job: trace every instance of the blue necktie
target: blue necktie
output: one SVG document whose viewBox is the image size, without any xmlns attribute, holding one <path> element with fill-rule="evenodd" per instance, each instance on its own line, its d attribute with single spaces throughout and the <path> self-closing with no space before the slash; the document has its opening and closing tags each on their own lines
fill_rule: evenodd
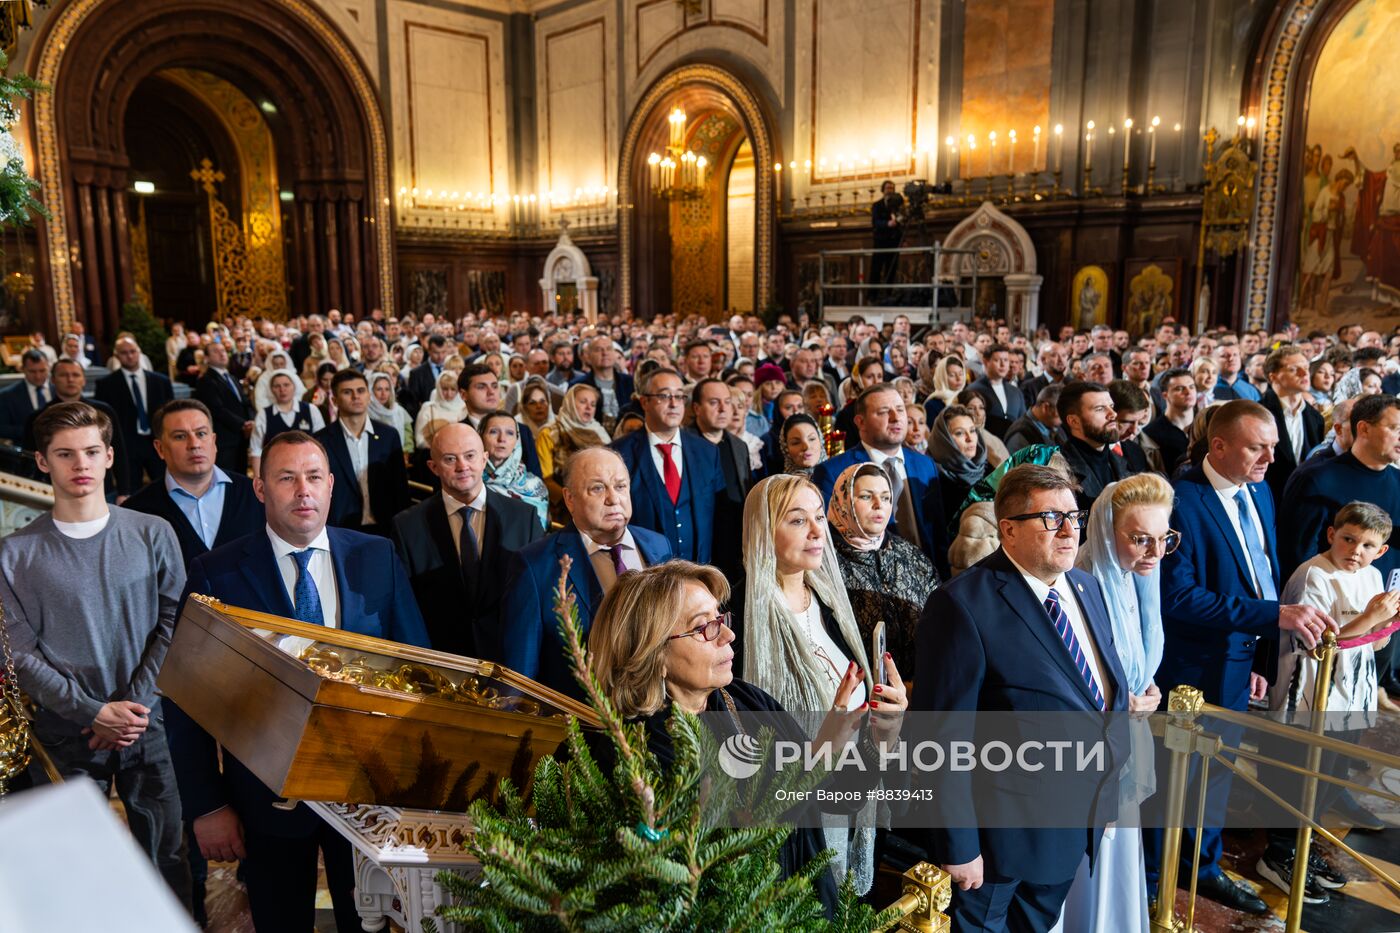
<svg viewBox="0 0 1400 933">
<path fill-rule="evenodd" d="M 241 400 L 241 390 L 237 382 L 228 371 L 224 371 L 225 378 L 233 391 L 235 396 Z"/>
<path fill-rule="evenodd" d="M 291 552 L 297 566 L 297 577 L 294 589 L 294 617 L 298 620 L 311 624 L 324 625 L 324 619 L 321 601 L 315 582 L 308 570 L 309 561 L 314 552 L 310 547 L 304 550 Z"/>
<path fill-rule="evenodd" d="M 1083 679 L 1099 710 L 1103 711 L 1106 707 L 1103 695 L 1095 680 L 1088 660 L 1075 635 L 1069 620 L 1060 603 L 1060 598 L 1055 589 L 1051 588 L 1043 605 L 1053 624 L 1057 633 L 1066 647 L 1073 663 Z"/>
<path fill-rule="evenodd" d="M 1246 551 L 1257 581 L 1259 598 L 1267 600 L 1278 600 L 1278 592 L 1273 578 L 1266 551 L 1251 518 L 1245 487 L 1241 487 L 1234 498 Z"/>
<path fill-rule="evenodd" d="M 140 390 L 137 374 L 129 374 L 131 390 L 136 409 L 138 433 L 144 435 L 150 433 L 150 426 L 143 397 Z"/>
<path fill-rule="evenodd" d="M 46 385 L 37 386 L 36 390 L 37 410 L 41 410 L 47 406 L 48 400 Z"/>
</svg>

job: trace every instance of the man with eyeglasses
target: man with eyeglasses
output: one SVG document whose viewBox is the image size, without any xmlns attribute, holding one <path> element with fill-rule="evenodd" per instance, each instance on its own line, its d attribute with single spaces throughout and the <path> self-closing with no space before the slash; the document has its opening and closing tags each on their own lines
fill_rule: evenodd
<svg viewBox="0 0 1400 933">
<path fill-rule="evenodd" d="M 726 483 L 716 447 L 694 434 L 680 431 L 688 400 L 680 374 L 673 369 L 662 368 L 650 373 L 641 402 L 646 427 L 614 441 L 611 446 L 620 454 L 634 482 L 634 524 L 666 536 L 675 557 L 710 564 L 713 551 L 714 517 L 718 497 L 726 494 Z"/>
<path fill-rule="evenodd" d="M 1085 714 L 1127 711 L 1130 691 L 1112 639 L 1112 624 L 1097 580 L 1074 565 L 1087 512 L 1077 507 L 1072 480 L 1057 468 L 1025 464 L 1008 471 L 998 486 L 994 506 L 1000 538 L 999 550 L 934 591 L 921 616 L 917 640 L 919 677 L 915 681 L 909 709 L 934 711 L 1023 710 Z M 1118 797 L 1116 788 L 1099 787 L 1096 794 L 1056 801 L 1055 828 L 978 828 L 967 815 L 976 812 L 974 799 L 993 799 L 1007 780 L 1006 794 L 1024 795 L 1023 786 L 991 773 L 975 779 L 991 784 L 974 791 L 970 773 L 945 779 L 933 804 L 926 843 L 933 861 L 950 874 L 955 886 L 950 910 L 955 930 L 1049 930 L 1057 919 L 1079 863 L 1096 851 L 1106 815 L 1093 813 L 1092 796 Z M 1117 774 L 1128 749 L 1108 731 L 1105 774 Z"/>
<path fill-rule="evenodd" d="M 1287 481 L 1312 448 L 1320 443 L 1325 432 L 1325 423 L 1321 414 L 1310 403 L 1310 370 L 1308 356 L 1300 346 L 1282 346 L 1270 353 L 1264 364 L 1264 372 L 1270 387 L 1260 402 L 1274 417 L 1280 441 L 1266 479 L 1276 501 L 1281 501 Z"/>
<path fill-rule="evenodd" d="M 1210 423 L 1205 460 L 1175 482 L 1176 503 L 1170 525 L 1182 534 L 1180 546 L 1162 561 L 1163 658 L 1154 679 L 1166 693 L 1181 683 L 1199 686 L 1207 702 L 1241 712 L 1266 693 L 1268 680 L 1254 669 L 1259 643 L 1291 632 L 1310 649 L 1337 623 L 1312 606 L 1283 604 L 1279 553 L 1275 540 L 1275 501 L 1265 480 L 1280 436 L 1272 413 L 1258 403 L 1235 399 L 1218 408 Z M 1198 838 L 1194 828 L 1185 829 L 1181 854 L 1182 884 L 1189 882 L 1192 859 L 1199 846 L 1198 892 L 1230 908 L 1256 914 L 1267 913 L 1267 906 L 1251 889 L 1228 878 L 1218 864 L 1222 850 L 1221 835 L 1232 774 L 1224 766 L 1210 769 L 1204 827 Z M 1146 829 L 1145 848 L 1149 890 L 1155 889 L 1163 837 L 1161 829 Z M 1226 746 L 1237 746 L 1243 730 L 1228 725 L 1221 729 Z M 1198 789 L 1188 788 L 1187 799 L 1196 799 Z"/>
<path fill-rule="evenodd" d="M 1088 509 L 1106 486 L 1127 477 L 1128 471 L 1124 460 L 1111 449 L 1120 439 L 1111 396 L 1104 385 L 1088 382 L 1074 382 L 1064 386 L 1057 404 L 1063 426 L 1070 439 L 1060 449 L 1080 485 L 1077 498 L 1081 508 Z"/>
<path fill-rule="evenodd" d="M 568 579 L 585 637 L 604 596 L 623 574 L 667 561 L 673 556 L 667 537 L 633 524 L 633 482 L 626 462 L 610 447 L 582 449 L 568 459 L 563 478 L 565 506 L 570 516 L 569 526 L 521 548 L 511 557 L 501 604 L 499 637 L 478 645 L 485 655 L 524 675 L 572 697 L 584 699 L 565 653 L 554 609 L 554 595 L 559 582 L 561 558 L 571 558 Z M 640 429 L 628 437 L 647 435 Z"/>
</svg>

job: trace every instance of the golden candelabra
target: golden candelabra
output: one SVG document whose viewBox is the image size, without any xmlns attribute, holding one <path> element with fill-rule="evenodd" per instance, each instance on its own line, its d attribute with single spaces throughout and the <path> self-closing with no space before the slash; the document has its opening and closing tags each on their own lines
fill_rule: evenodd
<svg viewBox="0 0 1400 933">
<path fill-rule="evenodd" d="M 829 404 L 821 407 L 817 417 L 818 425 L 823 437 L 825 451 L 828 457 L 833 457 L 845 452 L 845 433 L 835 429 L 834 422 L 834 407 Z"/>
<path fill-rule="evenodd" d="M 30 735 L 27 716 L 24 711 L 4 617 L 3 605 L 0 605 L 0 652 L 3 656 L 3 666 L 0 670 L 3 681 L 0 685 L 0 797 L 6 793 L 10 781 L 24 772 L 30 761 Z"/>
</svg>

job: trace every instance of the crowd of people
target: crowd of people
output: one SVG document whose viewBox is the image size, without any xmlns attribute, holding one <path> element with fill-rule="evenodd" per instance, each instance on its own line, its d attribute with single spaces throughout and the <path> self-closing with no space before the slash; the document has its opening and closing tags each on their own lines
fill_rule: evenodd
<svg viewBox="0 0 1400 933">
<path fill-rule="evenodd" d="M 503 314 L 389 317 L 379 311 L 176 327 L 163 348 L 121 334 L 106 355 L 78 325 L 54 351 L 38 333 L 15 361 L 23 379 L 0 394 L 0 437 L 32 458 L 54 490 L 54 510 L 0 542 L 0 590 L 20 682 L 39 710 L 34 730 L 61 769 L 116 786 L 144 849 L 198 913 L 203 859 L 241 859 L 257 930 L 309 929 L 320 852 L 341 929 L 356 928 L 349 846 L 302 805 L 288 809 L 192 720 L 154 691 L 182 600 L 193 592 L 283 616 L 503 663 L 551 688 L 580 697 L 554 618 L 554 592 L 564 556 L 599 681 L 620 711 L 649 722 L 654 751 L 667 761 L 666 710 L 1070 710 L 1151 712 L 1174 685 L 1191 683 L 1221 707 L 1305 710 L 1317 672 L 1309 651 L 1325 633 L 1380 630 L 1400 609 L 1388 543 L 1400 496 L 1400 338 L 1348 324 L 1334 334 L 1213 330 L 1197 334 L 1171 320 L 1143 336 L 1103 327 L 1019 333 L 997 319 L 916 328 L 902 315 L 882 324 L 736 315 L 718 324 L 695 318 Z M 1160 872 L 1161 832 L 969 829 L 908 833 L 955 880 L 954 929 L 1146 930 L 1147 894 Z M 827 812 L 819 830 L 793 832 L 781 860 L 790 873 L 826 847 L 837 856 L 817 888 L 829 909 L 846 870 L 868 892 L 884 843 L 849 812 Z M 1213 769 L 1205 829 L 1182 846 L 1182 878 L 1199 850 L 1198 892 L 1238 911 L 1265 912 L 1259 893 L 1223 872 L 1221 834 L 1230 773 Z M 1400 708 L 1400 672 L 1384 639 L 1342 654 L 1331 707 L 1366 713 Z M 1295 868 L 1290 833 L 1272 832 L 1257 875 L 1287 890 Z M 1308 902 L 1321 903 L 1347 879 L 1316 853 L 1308 862 Z M 1320 802 L 1362 829 L 1383 825 L 1343 789 Z M 876 744 L 892 740 L 884 718 L 856 719 Z M 1150 774 L 1124 791 L 1125 807 L 1153 792 Z M 72 582 L 114 581 L 100 602 Z M 109 371 L 87 391 L 87 372 L 101 360 Z M 883 658 L 870 647 L 878 624 L 888 636 Z"/>
</svg>

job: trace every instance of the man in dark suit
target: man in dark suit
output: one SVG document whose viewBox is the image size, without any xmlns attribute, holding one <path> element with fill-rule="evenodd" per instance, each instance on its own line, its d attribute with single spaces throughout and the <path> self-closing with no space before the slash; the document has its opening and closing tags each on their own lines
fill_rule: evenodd
<svg viewBox="0 0 1400 933">
<path fill-rule="evenodd" d="M 238 607 L 428 648 L 428 636 L 405 573 L 389 541 L 325 525 L 335 481 L 323 447 L 309 435 L 293 430 L 276 436 L 264 451 L 254 491 L 266 507 L 266 527 L 194 559 L 184 596 L 199 592 Z M 208 859 L 242 860 L 253 924 L 260 933 L 309 930 L 314 924 L 318 852 L 323 856 L 338 929 L 353 930 L 360 922 L 355 906 L 352 852 L 348 842 L 304 805 L 278 808 L 276 795 L 225 748 L 221 757 L 215 740 L 173 703 L 166 716 L 182 805 L 202 854 Z"/>
<path fill-rule="evenodd" d="M 698 437 L 680 430 L 687 401 L 678 372 L 661 368 L 649 375 L 642 404 L 646 427 L 614 441 L 611 446 L 620 454 L 635 484 L 631 497 L 634 524 L 666 536 L 676 557 L 704 564 L 711 563 L 716 500 L 726 493 L 725 477 L 715 448 Z"/>
<path fill-rule="evenodd" d="M 319 314 L 310 314 L 307 319 L 306 331 L 293 339 L 289 349 L 290 357 L 295 371 L 300 372 L 307 357 L 311 356 L 311 336 L 316 335 L 325 336 L 325 318 Z"/>
<path fill-rule="evenodd" d="M 1142 434 L 1153 442 L 1160 451 L 1165 475 L 1174 476 L 1181 463 L 1188 455 L 1190 443 L 1188 435 L 1196 414 L 1197 390 L 1194 378 L 1188 369 L 1180 368 L 1165 372 L 1160 380 L 1165 406 L 1149 424 L 1142 429 Z"/>
<path fill-rule="evenodd" d="M 1308 357 L 1300 347 L 1284 346 L 1272 351 L 1266 359 L 1263 370 L 1271 386 L 1260 402 L 1273 415 L 1278 433 L 1278 443 L 1266 479 L 1275 500 L 1281 501 L 1288 479 L 1307 455 L 1322 439 L 1325 433 L 1325 420 L 1310 403 L 1310 374 Z"/>
<path fill-rule="evenodd" d="M 1068 380 L 1069 353 L 1061 343 L 1046 343 L 1041 348 L 1036 359 L 1041 369 L 1041 374 L 1023 381 L 1020 387 L 1025 405 L 1028 408 L 1034 404 L 1040 390 L 1051 384 L 1063 384 Z"/>
<path fill-rule="evenodd" d="M 873 245 L 876 250 L 898 248 L 902 242 L 903 232 L 899 216 L 905 200 L 897 191 L 894 182 L 886 180 L 881 187 L 881 198 L 871 205 L 871 217 Z M 899 253 L 877 253 L 872 257 L 870 281 L 873 285 L 892 284 L 897 273 Z M 885 289 L 872 291 L 871 299 L 883 300 L 874 296 L 884 296 Z"/>
<path fill-rule="evenodd" d="M 499 633 L 483 653 L 518 672 L 563 693 L 581 699 L 584 695 L 575 680 L 559 633 L 555 607 L 555 593 L 561 574 L 560 560 L 567 555 L 572 561 L 567 583 L 576 598 L 579 617 L 585 636 L 601 601 L 620 574 L 670 560 L 673 555 L 666 537 L 629 523 L 632 515 L 631 482 L 624 460 L 609 447 L 583 449 L 569 458 L 564 479 L 564 503 L 571 519 L 569 527 L 526 546 L 512 556 L 500 616 Z"/>
<path fill-rule="evenodd" d="M 155 449 L 165 466 L 163 479 L 148 484 L 125 501 L 124 507 L 166 519 L 175 531 L 186 568 L 205 552 L 262 529 L 265 523 L 264 507 L 255 494 L 253 482 L 241 474 L 228 474 L 216 465 L 216 442 L 211 413 L 203 403 L 191 398 L 170 401 L 155 412 L 152 422 Z"/>
<path fill-rule="evenodd" d="M 39 349 L 31 348 L 25 350 L 21 358 L 21 367 L 24 379 L 0 392 L 0 436 L 17 444 L 22 443 L 24 428 L 29 419 L 49 405 L 55 397 L 53 387 L 50 383 L 50 363 L 47 356 Z"/>
<path fill-rule="evenodd" d="M 1113 640 L 1111 620 L 1095 577 L 1074 567 L 1079 535 L 1072 482 L 1054 468 L 1029 465 L 1010 470 L 1000 482 L 995 502 L 1001 548 L 932 593 L 920 620 L 916 679 L 910 704 L 912 710 L 953 711 L 1121 712 L 1129 709 L 1130 695 Z M 966 813 L 975 811 L 970 777 L 944 782 L 936 821 L 928 836 L 930 855 L 954 880 L 952 917 L 955 930 L 1047 930 L 1055 923 L 1078 866 L 1097 846 L 1104 819 L 1114 819 L 1118 789 L 1113 778 L 1123 750 L 1103 722 L 1092 724 L 1109 739 L 1110 762 L 1082 799 L 1057 800 L 1056 828 L 1009 828 L 969 825 Z M 994 645 L 1015 646 L 1015 650 L 987 650 Z"/>
<path fill-rule="evenodd" d="M 1009 427 L 1003 439 L 1011 454 L 1027 446 L 1043 444 L 1063 445 L 1066 441 L 1058 408 L 1058 402 L 1062 389 L 1061 384 L 1051 384 L 1041 389 L 1029 410 Z"/>
<path fill-rule="evenodd" d="M 407 387 L 412 400 L 412 405 L 408 406 L 411 414 L 416 417 L 418 409 L 428 401 L 436 387 L 450 349 L 447 338 L 439 334 L 434 334 L 428 337 L 426 345 L 426 358 L 408 373 Z"/>
<path fill-rule="evenodd" d="M 891 529 L 918 547 L 935 563 L 943 579 L 949 576 L 947 557 L 948 540 L 936 465 L 930 457 L 902 446 L 908 427 L 907 413 L 899 392 L 891 383 L 879 383 L 863 389 L 854 403 L 858 442 L 848 440 L 845 452 L 818 465 L 811 476 L 828 504 L 837 479 L 845 468 L 855 463 L 875 462 L 891 477 L 894 517 Z"/>
<path fill-rule="evenodd" d="M 713 560 L 729 579 L 737 579 L 742 572 L 742 520 L 744 503 L 752 484 L 749 450 L 746 444 L 728 430 L 734 416 L 729 387 L 719 379 L 711 377 L 701 381 L 691 389 L 695 434 L 713 446 L 718 454 L 725 481 L 725 492 L 717 499 L 714 519 Z"/>
<path fill-rule="evenodd" d="M 408 505 L 407 473 L 399 434 L 394 427 L 368 419 L 369 391 L 364 374 L 348 369 L 337 373 L 331 382 L 339 419 L 316 433 L 315 437 L 326 449 L 337 483 L 330 506 L 330 525 L 386 536 L 391 535 L 393 518 Z"/>
<path fill-rule="evenodd" d="M 1281 605 L 1280 562 L 1276 546 L 1274 501 L 1265 480 L 1279 436 L 1273 415 L 1258 403 L 1236 399 L 1220 406 L 1210 423 L 1207 454 L 1201 466 L 1190 469 L 1174 484 L 1176 502 L 1170 526 L 1181 533 L 1181 545 L 1162 560 L 1162 611 L 1165 640 L 1162 660 L 1155 677 L 1165 693 L 1180 684 L 1199 686 L 1207 702 L 1243 712 L 1252 697 L 1262 699 L 1268 684 L 1253 668 L 1261 638 L 1268 654 L 1281 631 L 1294 633 L 1310 647 L 1336 623 L 1310 605 Z M 1268 908 L 1252 891 L 1225 876 L 1218 863 L 1222 851 L 1221 830 L 1230 784 L 1230 771 L 1215 766 L 1208 781 L 1206 819 L 1199 840 L 1193 828 L 1183 830 L 1181 876 L 1187 879 L 1196 846 L 1201 851 L 1198 892 L 1231 908 L 1262 915 Z M 1154 889 L 1160 866 L 1162 830 L 1146 829 L 1144 840 L 1149 889 Z M 1239 731 L 1223 730 L 1227 745 L 1238 745 Z M 1196 799 L 1198 790 L 1191 788 L 1186 799 Z"/>
<path fill-rule="evenodd" d="M 195 385 L 194 396 L 208 407 L 213 417 L 218 449 L 218 465 L 229 473 L 247 474 L 248 441 L 254 426 L 253 414 L 243 392 L 241 385 L 228 369 L 229 357 L 227 346 L 221 342 L 210 341 L 205 348 L 206 369 Z"/>
<path fill-rule="evenodd" d="M 1025 414 L 1028 406 L 1021 392 L 1008 378 L 1010 367 L 1010 349 L 1003 345 L 995 345 L 985 353 L 983 359 L 985 375 L 971 384 L 970 388 L 983 397 L 987 407 L 986 426 L 990 432 L 1000 438 L 1004 438 L 1010 425 Z"/>
<path fill-rule="evenodd" d="M 164 465 L 154 450 L 153 415 L 159 408 L 175 397 L 171 381 L 164 375 L 141 369 L 141 348 L 134 339 L 125 336 L 116 342 L 113 349 L 120 368 L 95 383 L 95 397 L 109 406 L 117 413 L 117 421 L 124 443 L 131 488 L 138 488 L 144 483 L 143 474 L 153 482 L 160 479 L 164 471 Z"/>
<path fill-rule="evenodd" d="M 420 609 L 426 621 L 433 649 L 470 657 L 483 657 L 482 648 L 498 631 L 500 605 L 509 556 L 544 535 L 536 511 L 530 504 L 489 491 L 482 480 L 486 457 L 480 435 L 466 424 L 451 424 L 438 431 L 432 439 L 429 468 L 440 480 L 441 490 L 393 519 L 397 550 L 407 570 Z"/>
</svg>

